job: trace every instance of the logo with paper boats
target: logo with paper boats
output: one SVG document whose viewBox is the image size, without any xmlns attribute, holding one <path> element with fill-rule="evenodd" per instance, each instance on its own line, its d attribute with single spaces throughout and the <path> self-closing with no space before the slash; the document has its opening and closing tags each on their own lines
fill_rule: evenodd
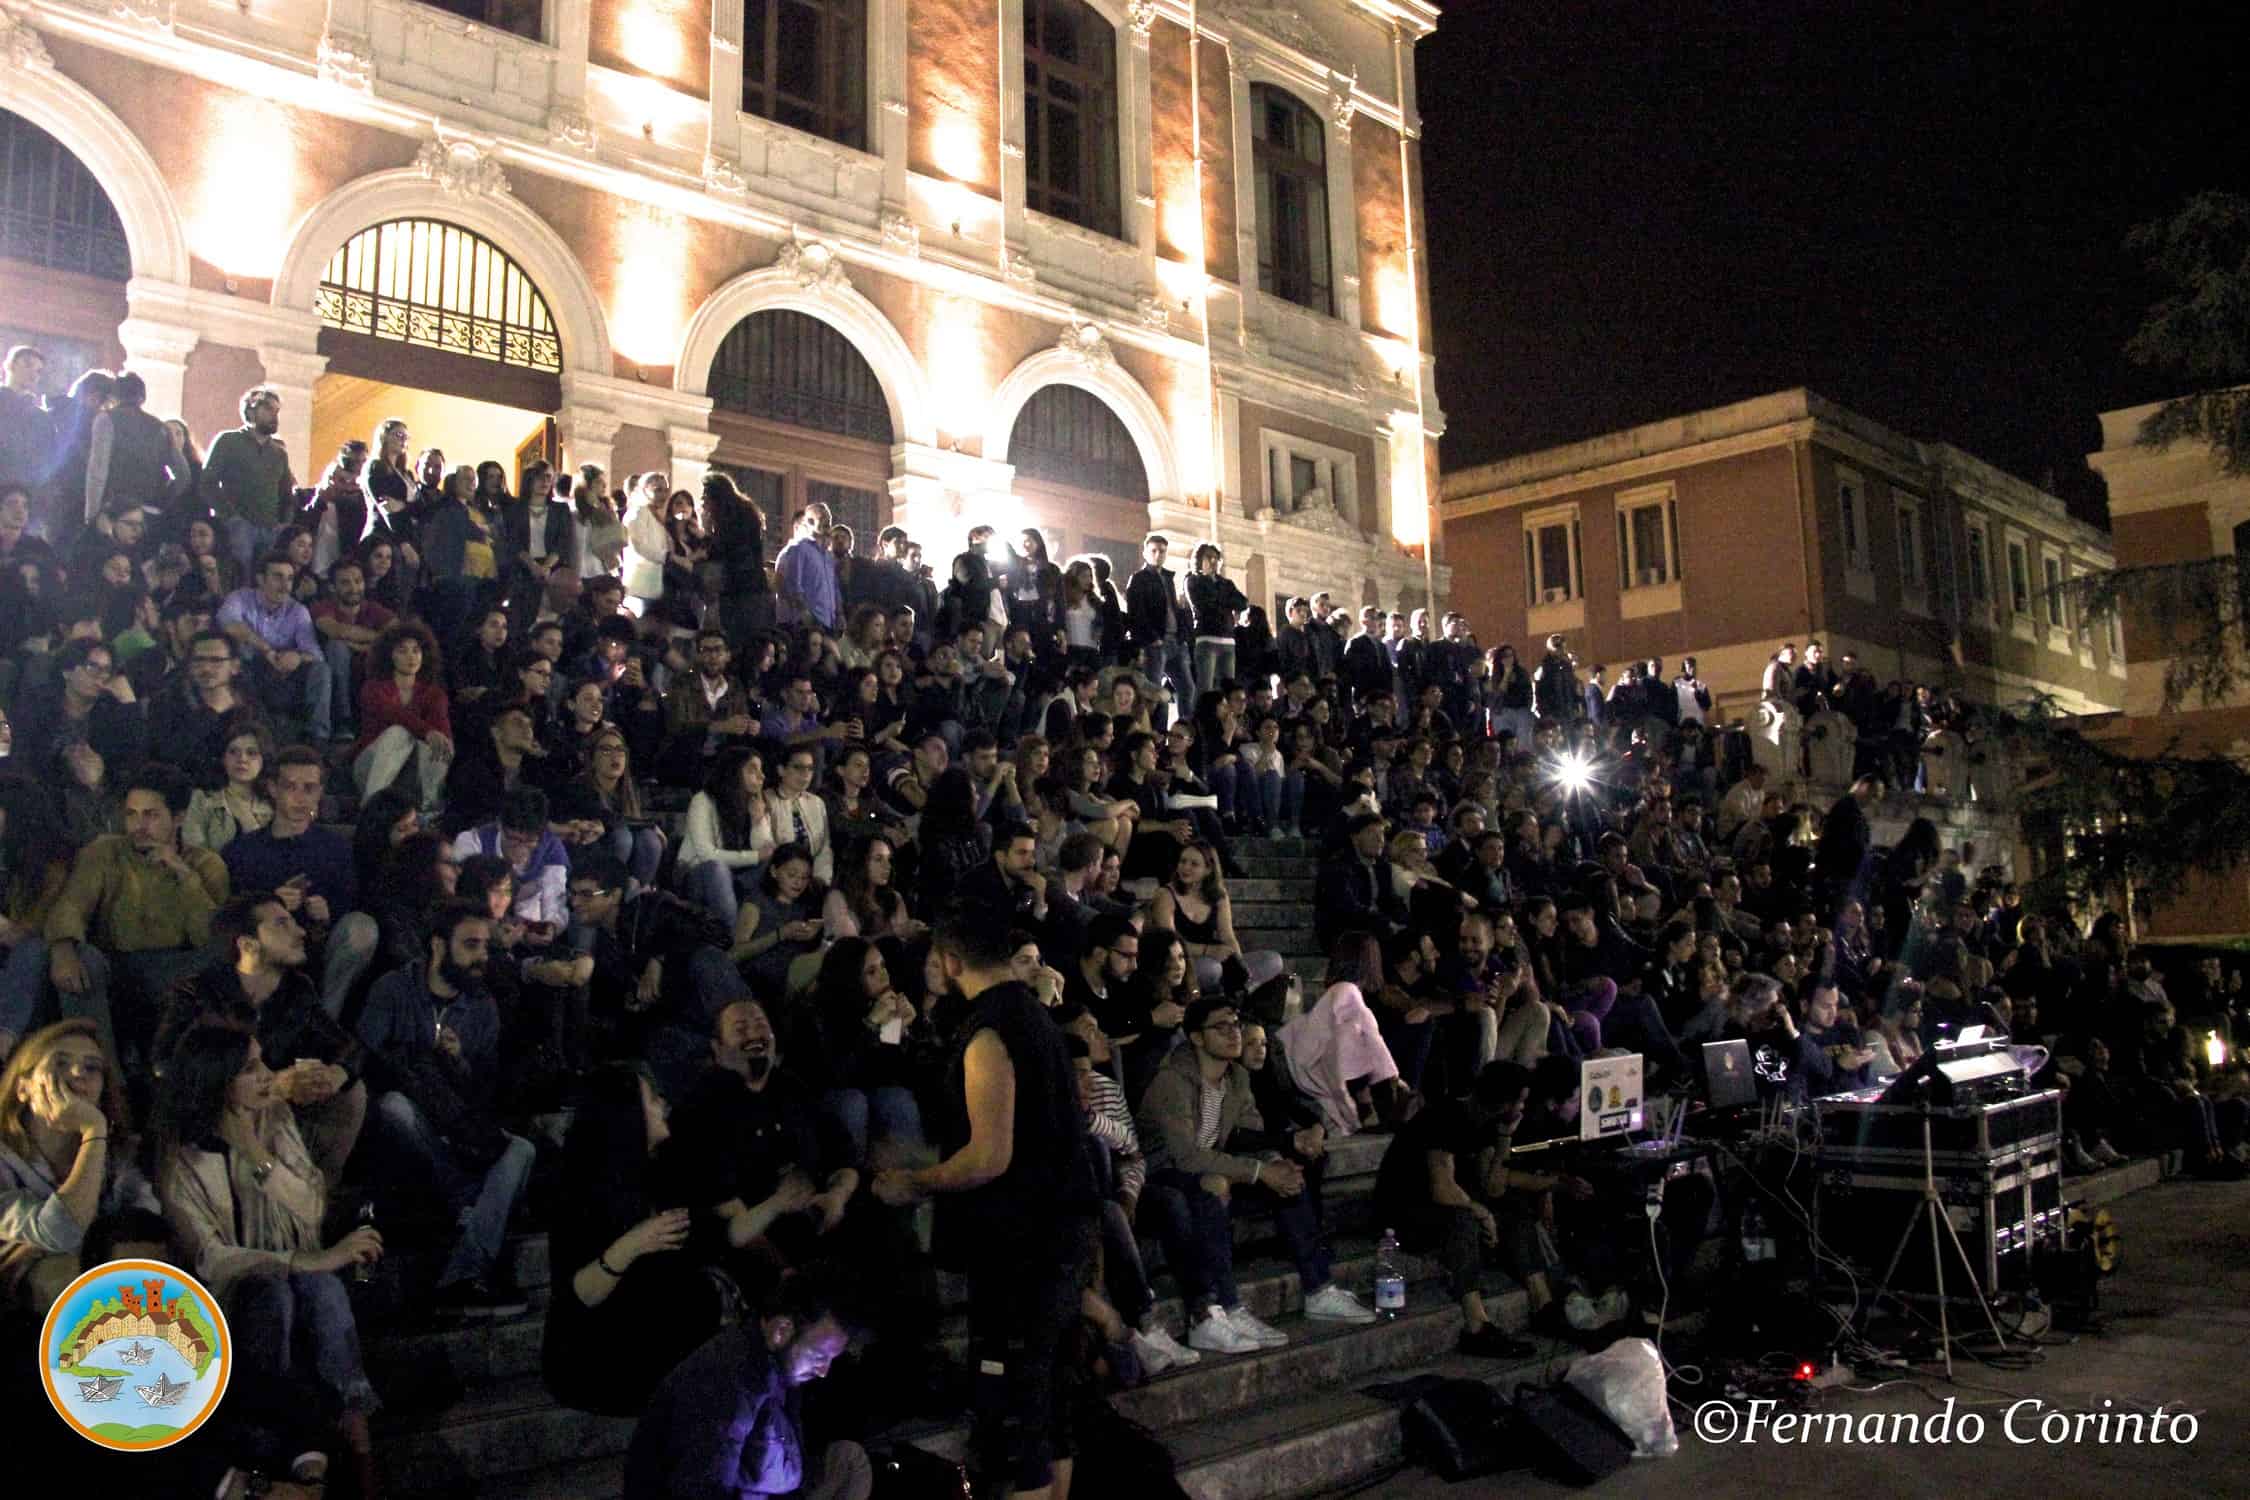
<svg viewBox="0 0 2250 1500">
<path fill-rule="evenodd" d="M 80 1274 L 56 1301 L 44 1321 L 39 1351 L 43 1378 L 51 1402 L 64 1421 L 94 1444 L 121 1452 L 154 1451 L 189 1437 L 216 1410 L 230 1376 L 232 1349 L 228 1329 L 216 1298 L 181 1269 L 158 1261 L 118 1259 Z"/>
</svg>

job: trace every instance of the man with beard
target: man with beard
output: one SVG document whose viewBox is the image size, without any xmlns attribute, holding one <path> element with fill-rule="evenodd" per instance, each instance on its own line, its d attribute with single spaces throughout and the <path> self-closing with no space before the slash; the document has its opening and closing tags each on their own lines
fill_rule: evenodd
<svg viewBox="0 0 2250 1500">
<path fill-rule="evenodd" d="M 500 1015 L 483 982 L 492 931 L 483 903 L 452 901 L 440 907 L 429 926 L 425 961 L 386 976 L 373 987 L 358 1025 L 359 1039 L 399 1082 L 375 1102 L 376 1125 L 397 1173 L 393 1189 L 409 1184 L 437 1193 L 459 1231 L 436 1283 L 437 1311 L 457 1318 L 497 1318 L 520 1314 L 527 1304 L 494 1277 L 507 1275 L 502 1257 L 509 1218 L 536 1157 L 531 1143 L 500 1129 L 494 1104 L 499 1068 Z"/>
<path fill-rule="evenodd" d="M 294 481 L 286 448 L 277 437 L 281 399 L 279 392 L 261 385 L 245 392 L 239 405 L 244 424 L 213 439 L 200 480 L 199 499 L 214 511 L 223 526 L 227 550 L 241 573 L 247 575 L 254 560 L 268 551 L 293 498 Z"/>
<path fill-rule="evenodd" d="M 1064 1335 L 1079 1314 L 1081 1277 L 1091 1252 L 1098 1202 L 1090 1164 L 1081 1145 L 1084 1127 L 1065 1039 L 1028 986 L 1012 977 L 1009 925 L 988 913 L 965 912 L 941 928 L 935 944 L 946 987 L 971 1003 L 961 1034 L 969 1038 L 950 1086 L 953 1152 L 933 1166 L 884 1170 L 873 1187 L 881 1202 L 901 1208 L 931 1197 L 940 1199 L 939 1240 L 954 1265 L 967 1271 L 972 1397 L 971 1468 L 982 1490 L 1032 1500 L 1068 1492 L 1074 1448 L 1069 1403 L 1062 1388 Z"/>
</svg>

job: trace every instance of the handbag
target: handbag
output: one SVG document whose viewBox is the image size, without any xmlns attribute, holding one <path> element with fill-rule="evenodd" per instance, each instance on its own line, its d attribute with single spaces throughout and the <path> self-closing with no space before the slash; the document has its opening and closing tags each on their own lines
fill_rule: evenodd
<svg viewBox="0 0 2250 1500">
<path fill-rule="evenodd" d="M 1409 1463 L 1421 1465 L 1449 1482 L 1490 1474 L 1508 1466 L 1512 1420 L 1506 1400 L 1492 1387 L 1476 1379 L 1447 1379 L 1408 1404 L 1401 1413 L 1403 1451 Z"/>
<path fill-rule="evenodd" d="M 1536 1471 L 1573 1486 L 1587 1486 L 1625 1467 L 1631 1460 L 1634 1446 L 1631 1438 L 1593 1401 L 1572 1386 L 1539 1387 L 1526 1384 L 1518 1387 L 1514 1402 L 1521 1448 Z"/>
</svg>

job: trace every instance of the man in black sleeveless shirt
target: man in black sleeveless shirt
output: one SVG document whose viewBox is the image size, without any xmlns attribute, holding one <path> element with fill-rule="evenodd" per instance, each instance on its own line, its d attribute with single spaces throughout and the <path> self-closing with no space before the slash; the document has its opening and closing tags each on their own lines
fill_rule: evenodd
<svg viewBox="0 0 2250 1500">
<path fill-rule="evenodd" d="M 941 1259 L 967 1273 L 973 1390 L 971 1465 L 981 1493 L 1027 1499 L 1068 1492 L 1072 1448 L 1067 1408 L 1060 1398 L 1057 1365 L 1065 1330 L 1078 1311 L 1081 1283 L 1089 1264 L 1098 1198 L 1081 1141 L 1085 1126 L 1076 1104 L 1074 1072 L 1063 1035 L 1028 987 L 1010 977 L 1008 925 L 1002 913 L 966 910 L 940 929 L 935 943 L 948 983 L 971 1004 L 954 1085 L 964 1119 L 948 1136 L 954 1150 L 934 1166 L 883 1171 L 872 1188 L 883 1203 L 902 1207 L 931 1196 L 938 1198 Z"/>
</svg>

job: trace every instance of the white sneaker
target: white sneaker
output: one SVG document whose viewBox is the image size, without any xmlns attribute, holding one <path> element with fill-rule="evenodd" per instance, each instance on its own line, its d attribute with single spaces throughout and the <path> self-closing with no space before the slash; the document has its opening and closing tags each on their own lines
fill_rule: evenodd
<svg viewBox="0 0 2250 1500">
<path fill-rule="evenodd" d="M 2105 1139 L 2097 1136 L 2087 1152 L 2100 1167 L 2114 1166 L 2125 1159 L 2124 1155 L 2118 1151 Z"/>
<path fill-rule="evenodd" d="M 1593 1301 L 1580 1291 L 1571 1291 L 1566 1298 L 1564 1306 L 1564 1316 L 1569 1327 L 1577 1331 L 1586 1332 L 1601 1326 L 1601 1314 Z"/>
<path fill-rule="evenodd" d="M 1349 1291 L 1332 1282 L 1306 1299 L 1304 1309 L 1306 1316 L 1311 1319 L 1368 1325 L 1376 1321 L 1376 1313 L 1360 1303 Z"/>
<path fill-rule="evenodd" d="M 1201 1355 L 1182 1345 L 1161 1325 L 1136 1333 L 1137 1349 L 1144 1343 L 1160 1352 L 1172 1366 L 1184 1366 L 1198 1364 Z"/>
<path fill-rule="evenodd" d="M 1223 1310 L 1213 1307 L 1205 1317 L 1189 1330 L 1188 1343 L 1194 1349 L 1219 1354 L 1243 1354 L 1257 1351 L 1264 1346 L 1253 1337 L 1238 1329 Z"/>
<path fill-rule="evenodd" d="M 1245 1307 L 1238 1305 L 1225 1311 L 1224 1316 L 1237 1331 L 1256 1342 L 1260 1347 L 1273 1348 L 1284 1346 L 1289 1342 L 1288 1336 L 1249 1313 Z"/>
<path fill-rule="evenodd" d="M 1129 1335 L 1129 1342 L 1142 1367 L 1144 1374 L 1153 1376 L 1173 1367 L 1177 1363 L 1170 1354 L 1143 1332 L 1136 1330 Z"/>
</svg>

